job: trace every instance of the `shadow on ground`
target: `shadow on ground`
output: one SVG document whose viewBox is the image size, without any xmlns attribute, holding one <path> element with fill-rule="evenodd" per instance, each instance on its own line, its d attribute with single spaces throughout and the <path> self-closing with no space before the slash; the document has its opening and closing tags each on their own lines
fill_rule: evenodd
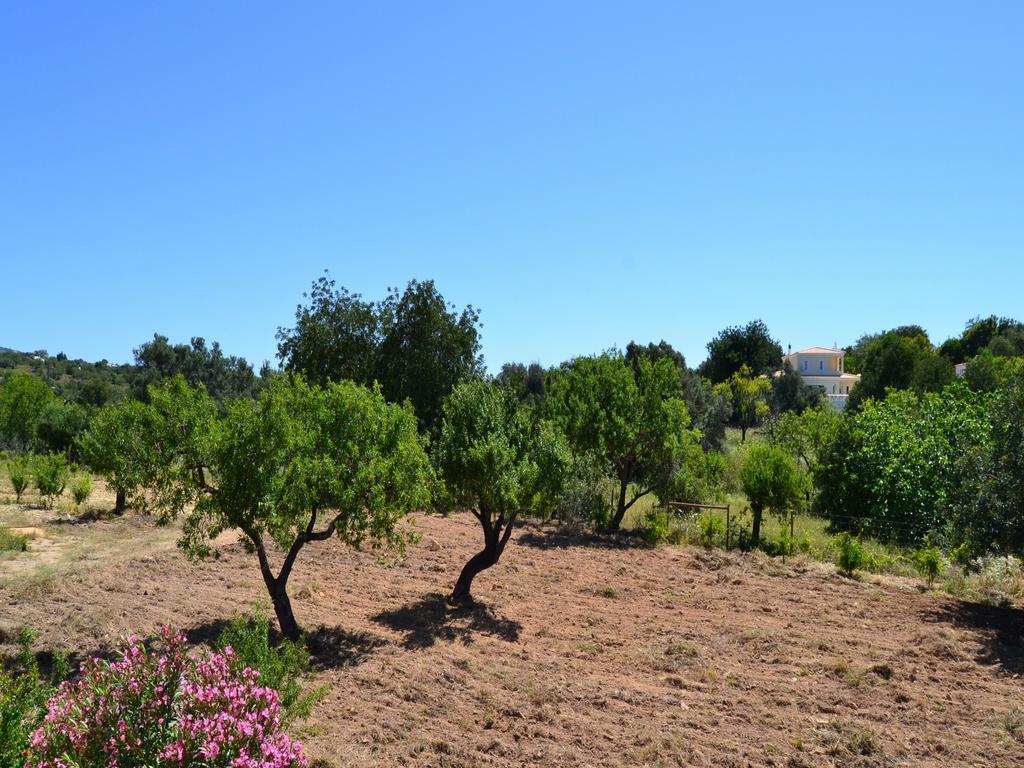
<svg viewBox="0 0 1024 768">
<path fill-rule="evenodd" d="M 402 644 L 406 649 L 427 648 L 439 641 L 471 643 L 476 635 L 495 636 L 510 642 L 518 641 L 522 628 L 519 622 L 495 614 L 490 607 L 480 603 L 464 606 L 449 606 L 443 594 L 433 593 L 420 600 L 397 609 L 383 612 L 371 618 L 374 622 L 406 634 Z"/>
<path fill-rule="evenodd" d="M 648 546 L 640 536 L 631 531 L 604 535 L 569 528 L 551 527 L 526 523 L 522 526 L 526 529 L 516 537 L 516 542 L 524 546 L 545 550 L 564 549 L 572 547 L 615 549 L 648 548 Z"/>
<path fill-rule="evenodd" d="M 982 603 L 957 601 L 928 612 L 931 620 L 951 624 L 974 633 L 983 647 L 977 658 L 979 662 L 999 667 L 1008 674 L 1024 674 L 1024 609 L 1007 606 L 995 606 Z"/>
</svg>

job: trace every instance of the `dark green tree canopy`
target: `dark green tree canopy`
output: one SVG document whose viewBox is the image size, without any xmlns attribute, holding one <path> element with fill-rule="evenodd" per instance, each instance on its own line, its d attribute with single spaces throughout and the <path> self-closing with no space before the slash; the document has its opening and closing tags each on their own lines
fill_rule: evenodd
<svg viewBox="0 0 1024 768">
<path fill-rule="evenodd" d="M 954 378 L 953 366 L 933 351 L 927 338 L 924 334 L 908 335 L 898 329 L 876 336 L 862 338 L 855 347 L 856 363 L 862 379 L 852 390 L 847 406 L 856 410 L 867 398 L 883 399 L 888 389 L 911 389 L 917 392 L 939 391 Z M 915 325 L 909 330 L 920 330 Z"/>
<path fill-rule="evenodd" d="M 541 364 L 535 362 L 527 366 L 520 363 L 506 363 L 493 381 L 496 385 L 511 392 L 520 403 L 538 404 L 543 403 L 546 396 L 545 383 L 547 371 Z"/>
<path fill-rule="evenodd" d="M 36 441 L 37 435 L 36 430 L 37 422 L 48 406 L 59 402 L 51 388 L 44 382 L 29 373 L 22 371 L 15 371 L 0 384 L 0 444 L 19 451 L 31 449 Z"/>
<path fill-rule="evenodd" d="M 251 366 L 244 358 L 225 355 L 217 341 L 208 347 L 203 337 L 193 337 L 188 344 L 171 344 L 166 336 L 155 333 L 153 339 L 140 345 L 135 351 L 137 370 L 134 377 L 133 390 L 136 397 L 141 400 L 146 400 L 148 386 L 180 374 L 191 384 L 202 384 L 210 396 L 218 400 L 234 397 L 253 395 L 259 388 L 260 383 Z"/>
<path fill-rule="evenodd" d="M 315 383 L 349 379 L 369 386 L 378 381 L 386 398 L 395 403 L 410 400 L 422 426 L 435 435 L 439 426 L 443 399 L 460 380 L 483 374 L 483 361 L 480 354 L 479 313 L 470 305 L 460 311 L 439 293 L 433 281 L 411 281 L 402 293 L 393 288 L 381 302 L 370 302 L 338 285 L 325 275 L 317 280 L 306 297 L 310 303 L 297 306 L 295 327 L 278 329 L 278 355 L 287 370 L 301 372 Z"/>
<path fill-rule="evenodd" d="M 769 374 L 778 369 L 781 363 L 782 349 L 778 342 L 771 338 L 768 328 L 762 320 L 753 320 L 745 326 L 734 326 L 724 329 L 707 345 L 708 357 L 700 367 L 700 374 L 717 384 L 726 381 L 745 364 L 754 375 Z"/>
</svg>

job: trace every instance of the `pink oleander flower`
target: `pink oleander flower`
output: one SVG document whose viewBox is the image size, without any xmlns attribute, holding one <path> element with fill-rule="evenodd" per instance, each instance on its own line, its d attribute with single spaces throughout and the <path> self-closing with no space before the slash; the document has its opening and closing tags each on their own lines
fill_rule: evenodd
<svg viewBox="0 0 1024 768">
<path fill-rule="evenodd" d="M 165 767 L 242 768 L 305 768 L 307 761 L 300 744 L 280 731 L 280 705 L 277 691 L 259 684 L 259 674 L 241 666 L 231 650 L 192 658 L 186 652 L 184 635 L 163 630 L 163 648 L 159 653 L 148 650 L 135 635 L 128 637 L 117 661 L 107 662 L 95 658 L 82 665 L 80 679 L 62 684 L 49 703 L 43 723 L 32 735 L 26 768 L 66 768 L 65 755 L 74 755 L 80 765 L 100 765 L 118 768 Z"/>
</svg>

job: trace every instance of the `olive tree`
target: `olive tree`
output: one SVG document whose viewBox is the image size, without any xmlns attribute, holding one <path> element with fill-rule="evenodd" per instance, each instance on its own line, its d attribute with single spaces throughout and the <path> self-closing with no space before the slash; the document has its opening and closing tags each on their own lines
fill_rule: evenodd
<svg viewBox="0 0 1024 768">
<path fill-rule="evenodd" d="M 483 531 L 484 547 L 464 565 L 449 599 L 453 603 L 471 602 L 471 586 L 476 575 L 496 564 L 504 551 L 519 515 L 550 510 L 559 498 L 563 478 L 569 467 L 570 457 L 563 438 L 549 423 L 536 419 L 525 409 L 520 407 L 512 393 L 478 380 L 468 380 L 456 386 L 444 403 L 440 439 L 436 447 L 435 458 L 446 487 L 453 500 L 467 505 L 479 522 Z"/>
<path fill-rule="evenodd" d="M 409 534 L 398 525 L 405 514 L 429 503 L 430 467 L 411 407 L 389 404 L 378 391 L 348 381 L 313 387 L 296 375 L 279 378 L 256 399 L 244 398 L 231 402 L 221 417 L 202 386 L 191 387 L 180 378 L 149 390 L 152 426 L 148 436 L 147 466 L 142 476 L 152 503 L 163 521 L 185 517 L 179 545 L 190 559 L 217 554 L 212 542 L 222 531 L 238 530 L 247 548 L 255 554 L 283 635 L 293 640 L 301 635 L 287 592 L 287 583 L 299 553 L 306 544 L 337 538 L 351 546 L 402 551 Z M 274 544 L 282 554 L 275 568 Z"/>
<path fill-rule="evenodd" d="M 806 476 L 801 473 L 794 459 L 782 449 L 765 442 L 755 442 L 749 447 L 744 458 L 740 474 L 742 487 L 749 500 L 753 516 L 751 543 L 755 548 L 759 543 L 763 512 L 767 508 L 781 516 L 792 506 L 799 503 L 806 486 Z"/>
<path fill-rule="evenodd" d="M 632 365 L 619 355 L 605 354 L 599 356 L 580 358 L 552 373 L 548 386 L 547 407 L 552 418 L 565 433 L 574 451 L 591 455 L 604 466 L 609 467 L 618 486 L 616 509 L 607 527 L 610 532 L 618 531 L 625 514 L 637 500 L 670 484 L 699 440 L 700 433 L 690 428 L 690 417 L 681 393 L 678 373 L 671 359 L 664 357 L 654 362 L 644 356 L 637 357 Z"/>
</svg>

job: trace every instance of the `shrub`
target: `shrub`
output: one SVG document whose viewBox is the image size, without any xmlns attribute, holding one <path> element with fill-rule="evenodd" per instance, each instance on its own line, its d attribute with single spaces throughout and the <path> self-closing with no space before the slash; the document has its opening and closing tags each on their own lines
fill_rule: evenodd
<svg viewBox="0 0 1024 768">
<path fill-rule="evenodd" d="M 22 495 L 28 487 L 30 480 L 30 474 L 28 465 L 24 458 L 11 459 L 8 464 L 7 469 L 10 481 L 16 496 L 16 503 L 20 504 Z"/>
<path fill-rule="evenodd" d="M 53 692 L 52 684 L 41 675 L 37 661 L 31 650 L 35 635 L 29 627 L 23 627 L 19 635 L 18 642 L 20 651 L 13 667 L 9 672 L 0 665 L 0 766 L 21 766 L 32 733 L 39 725 L 46 710 L 46 701 Z M 66 674 L 67 666 L 65 656 L 55 656 L 54 674 L 58 679 Z"/>
<path fill-rule="evenodd" d="M 651 546 L 656 546 L 667 542 L 672 534 L 672 528 L 668 515 L 663 511 L 656 509 L 651 509 L 645 516 L 644 525 L 642 533 L 644 541 Z"/>
<path fill-rule="evenodd" d="M 716 540 L 724 537 L 725 525 L 724 520 L 719 516 L 710 512 L 701 515 L 698 519 L 699 538 L 702 545 L 706 548 L 711 549 L 715 544 Z"/>
<path fill-rule="evenodd" d="M 833 544 L 836 550 L 836 561 L 838 566 L 843 573 L 850 576 L 861 566 L 864 558 L 864 551 L 861 542 L 846 531 L 833 538 Z"/>
<path fill-rule="evenodd" d="M 932 543 L 931 538 L 927 535 L 923 537 L 921 546 L 914 552 L 911 558 L 916 569 L 927 581 L 929 589 L 933 586 L 935 579 L 940 575 L 942 568 L 942 559 L 940 550 Z"/>
<path fill-rule="evenodd" d="M 47 506 L 52 507 L 54 499 L 63 493 L 69 476 L 69 471 L 65 457 L 61 454 L 50 454 L 37 457 L 35 469 L 35 484 L 41 495 L 47 499 Z"/>
<path fill-rule="evenodd" d="M 71 492 L 75 502 L 76 508 L 86 501 L 90 495 L 92 490 L 92 483 L 90 475 L 86 474 L 82 474 L 73 479 L 71 486 Z"/>
<path fill-rule="evenodd" d="M 27 544 L 28 540 L 26 536 L 14 534 L 5 526 L 0 525 L 0 551 L 26 552 L 28 548 Z"/>
<path fill-rule="evenodd" d="M 292 768 L 308 764 L 300 746 L 279 729 L 280 702 L 276 690 L 260 684 L 258 672 L 243 667 L 230 649 L 195 659 L 186 654 L 184 636 L 165 630 L 163 651 L 150 651 L 134 636 L 129 637 L 117 661 L 109 662 L 93 659 L 83 665 L 77 682 L 64 682 L 49 701 L 42 725 L 32 734 L 26 768 L 58 768 L 69 765 L 65 756 L 75 755 L 75 766 L 117 765 L 123 768 L 162 765 L 214 768 L 241 766 L 248 768 Z"/>
<path fill-rule="evenodd" d="M 285 639 L 276 648 L 270 644 L 270 623 L 268 617 L 259 609 L 236 618 L 222 631 L 217 640 L 218 648 L 224 650 L 231 649 L 240 664 L 258 672 L 261 683 L 278 691 L 283 718 L 285 723 L 308 718 L 314 705 L 325 696 L 326 689 L 320 688 L 309 691 L 303 689 L 301 679 L 309 672 L 310 660 L 308 651 L 303 642 L 296 642 Z"/>
</svg>

